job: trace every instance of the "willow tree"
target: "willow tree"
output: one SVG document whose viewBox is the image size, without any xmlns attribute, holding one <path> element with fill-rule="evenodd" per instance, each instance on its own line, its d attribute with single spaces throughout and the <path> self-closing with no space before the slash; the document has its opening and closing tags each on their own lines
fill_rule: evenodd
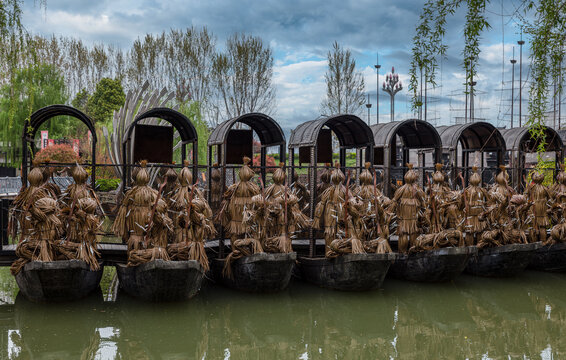
<svg viewBox="0 0 566 360">
<path fill-rule="evenodd" d="M 334 114 L 344 113 L 355 114 L 359 114 L 365 101 L 364 95 L 365 89 L 364 79 L 361 73 L 356 70 L 356 63 L 349 49 L 344 49 L 335 41 L 332 50 L 327 53 L 328 69 L 325 74 L 326 90 L 326 95 L 321 104 L 321 110 L 323 113 Z"/>
<path fill-rule="evenodd" d="M 272 50 L 265 44 L 261 38 L 243 34 L 235 34 L 227 39 L 225 51 L 215 55 L 212 65 L 211 75 L 212 83 L 216 93 L 218 114 L 230 118 L 251 112 L 261 112 L 269 114 L 273 111 L 275 104 L 275 89 L 272 82 L 273 74 L 273 57 Z"/>
<path fill-rule="evenodd" d="M 530 88 L 528 125 L 534 137 L 539 139 L 539 151 L 543 151 L 546 143 L 542 129 L 544 122 L 544 113 L 549 105 L 549 94 L 551 79 L 557 79 L 561 90 L 566 71 L 561 71 L 565 53 L 566 33 L 566 0 L 522 0 L 514 15 L 530 39 L 531 74 L 533 82 Z M 470 83 L 477 72 L 480 51 L 479 47 L 482 33 L 491 27 L 486 17 L 486 6 L 490 4 L 490 0 L 428 0 L 425 4 L 417 26 L 413 42 L 409 89 L 413 92 L 412 100 L 413 110 L 422 105 L 418 92 L 423 76 L 425 83 L 435 84 L 435 76 L 438 66 L 438 59 L 446 55 L 448 48 L 443 42 L 446 29 L 446 18 L 454 14 L 459 7 L 466 6 L 467 10 L 464 26 L 464 47 L 462 51 L 462 65 L 466 73 L 466 83 Z"/>
</svg>

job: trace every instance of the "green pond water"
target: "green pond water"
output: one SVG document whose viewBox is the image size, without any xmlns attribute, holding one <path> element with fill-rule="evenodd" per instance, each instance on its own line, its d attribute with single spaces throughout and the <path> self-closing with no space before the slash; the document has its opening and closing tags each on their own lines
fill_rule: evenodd
<svg viewBox="0 0 566 360">
<path fill-rule="evenodd" d="M 566 359 L 566 275 L 532 272 L 510 279 L 490 279 L 462 276 L 450 284 L 426 284 L 386 280 L 382 290 L 364 293 L 344 293 L 321 289 L 295 281 L 285 293 L 268 295 L 258 295 L 241 293 L 217 286 L 206 286 L 197 297 L 187 302 L 167 304 L 148 304 L 111 292 L 112 271 L 106 271 L 101 292 L 83 301 L 65 304 L 32 304 L 17 295 L 18 289 L 8 270 L 4 267 L 0 272 L 0 326 L 1 338 L 0 359 L 425 359 Z"/>
</svg>

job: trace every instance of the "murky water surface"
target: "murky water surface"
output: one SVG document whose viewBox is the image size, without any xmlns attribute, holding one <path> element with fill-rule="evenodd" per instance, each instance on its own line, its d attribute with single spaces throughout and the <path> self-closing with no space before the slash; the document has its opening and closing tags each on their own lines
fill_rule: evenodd
<svg viewBox="0 0 566 360">
<path fill-rule="evenodd" d="M 462 276 L 453 284 L 424 284 L 387 280 L 382 290 L 366 293 L 343 293 L 320 289 L 297 281 L 284 294 L 260 295 L 240 293 L 217 286 L 208 286 L 192 301 L 172 304 L 147 304 L 111 292 L 111 274 L 107 273 L 100 293 L 82 301 L 67 304 L 41 305 L 30 303 L 17 294 L 17 287 L 8 270 L 4 267 L 0 272 L 0 324 L 1 340 L 0 359 L 343 359 L 566 359 L 566 275 L 530 272 L 513 279 L 487 279 Z"/>
</svg>

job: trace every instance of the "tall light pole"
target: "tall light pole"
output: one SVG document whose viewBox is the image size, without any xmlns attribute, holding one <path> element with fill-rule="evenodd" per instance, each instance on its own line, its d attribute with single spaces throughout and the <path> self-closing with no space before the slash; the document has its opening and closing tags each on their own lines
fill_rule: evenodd
<svg viewBox="0 0 566 360">
<path fill-rule="evenodd" d="M 522 29 L 521 32 L 521 40 L 517 41 L 520 46 L 520 73 L 519 94 L 519 127 L 523 126 L 522 125 L 522 74 L 522 48 L 525 42 L 525 41 L 522 40 Z"/>
<path fill-rule="evenodd" d="M 370 102 L 370 96 L 368 92 L 368 101 L 366 105 L 366 107 L 368 110 L 368 127 L 370 124 L 370 111 L 372 104 Z"/>
<path fill-rule="evenodd" d="M 399 79 L 399 75 L 394 73 L 394 67 L 392 67 L 391 73 L 386 75 L 386 80 L 383 84 L 383 90 L 389 94 L 390 96 L 391 109 L 390 112 L 390 121 L 394 121 L 394 98 L 396 94 L 403 89 L 402 83 Z"/>
<path fill-rule="evenodd" d="M 511 105 L 511 123 L 510 127 L 513 128 L 514 122 L 514 82 L 515 70 L 514 70 L 516 62 L 517 62 L 514 58 L 514 47 L 513 49 L 513 59 L 510 60 L 510 61 L 512 65 L 512 82 Z"/>
<path fill-rule="evenodd" d="M 376 119 L 378 125 L 379 123 L 379 71 L 381 67 L 378 60 L 378 53 L 376 56 L 376 63 L 374 66 L 376 69 L 377 76 L 376 89 L 376 113 L 377 111 Z"/>
</svg>

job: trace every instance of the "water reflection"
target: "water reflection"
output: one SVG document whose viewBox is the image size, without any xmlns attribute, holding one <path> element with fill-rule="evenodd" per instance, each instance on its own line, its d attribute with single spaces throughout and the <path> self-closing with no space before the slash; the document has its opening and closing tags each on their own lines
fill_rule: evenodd
<svg viewBox="0 0 566 360">
<path fill-rule="evenodd" d="M 529 272 L 517 279 L 490 279 L 463 277 L 451 284 L 422 284 L 387 280 L 384 290 L 367 293 L 342 293 L 318 289 L 306 284 L 294 283 L 286 293 L 271 295 L 245 294 L 210 285 L 191 302 L 170 304 L 148 304 L 118 294 L 115 302 L 104 301 L 103 291 L 83 301 L 69 304 L 41 305 L 32 304 L 19 296 L 8 300 L 14 295 L 10 277 L 1 277 L 0 297 L 13 303 L 0 305 L 1 359 L 187 359 L 242 359 L 255 358 L 304 359 L 349 358 L 363 359 L 482 358 L 566 358 L 566 346 L 562 340 L 566 331 L 566 275 Z"/>
</svg>

